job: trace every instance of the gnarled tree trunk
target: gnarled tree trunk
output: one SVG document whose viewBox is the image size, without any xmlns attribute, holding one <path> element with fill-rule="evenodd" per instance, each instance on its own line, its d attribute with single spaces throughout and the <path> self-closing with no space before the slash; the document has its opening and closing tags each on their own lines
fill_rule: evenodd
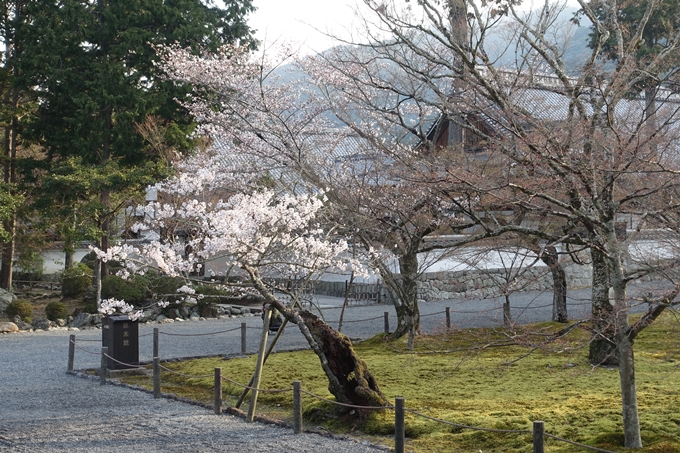
<svg viewBox="0 0 680 453">
<path fill-rule="evenodd" d="M 329 390 L 335 397 L 338 402 L 360 406 L 386 406 L 390 404 L 380 390 L 377 382 L 365 362 L 358 357 L 352 347 L 351 340 L 325 323 L 313 314 L 307 311 L 296 311 L 283 306 L 266 287 L 254 268 L 243 266 L 250 275 L 256 288 L 269 304 L 276 308 L 288 321 L 296 324 L 314 352 L 318 357 L 329 382 Z"/>
<path fill-rule="evenodd" d="M 568 322 L 567 307 L 567 283 L 564 269 L 559 262 L 559 257 L 555 246 L 547 246 L 541 255 L 541 259 L 549 268 L 551 272 L 553 283 L 553 307 L 552 320 L 558 322 L 564 323 Z"/>
</svg>

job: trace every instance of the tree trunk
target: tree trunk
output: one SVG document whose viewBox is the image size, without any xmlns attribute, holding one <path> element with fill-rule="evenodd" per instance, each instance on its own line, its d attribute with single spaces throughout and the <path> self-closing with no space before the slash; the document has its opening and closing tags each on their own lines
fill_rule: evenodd
<svg viewBox="0 0 680 453">
<path fill-rule="evenodd" d="M 73 251 L 69 250 L 65 251 L 65 255 L 64 268 L 68 269 L 73 266 L 74 262 L 74 257 L 75 255 Z"/>
<path fill-rule="evenodd" d="M 509 294 L 504 294 L 505 301 L 503 305 L 503 317 L 504 325 L 509 327 L 512 323 L 510 300 L 510 298 Z"/>
<path fill-rule="evenodd" d="M 566 275 L 563 267 L 559 262 L 559 257 L 556 249 L 553 245 L 544 249 L 541 255 L 541 259 L 549 268 L 551 272 L 553 283 L 553 305 L 552 320 L 558 322 L 564 323 L 568 322 L 567 307 L 567 284 Z"/>
<path fill-rule="evenodd" d="M 642 448 L 637 399 L 635 369 L 632 332 L 628 320 L 628 304 L 626 288 L 627 284 L 624 279 L 623 264 L 623 255 L 619 243 L 610 253 L 611 266 L 610 277 L 614 303 L 615 325 L 620 381 L 622 400 L 622 410 L 625 444 L 626 448 Z"/>
<path fill-rule="evenodd" d="M 388 401 L 380 390 L 377 382 L 364 361 L 359 358 L 353 350 L 351 340 L 325 323 L 313 314 L 307 311 L 298 312 L 283 306 L 266 287 L 254 268 L 244 266 L 245 270 L 249 273 L 258 292 L 290 322 L 296 324 L 314 352 L 318 357 L 329 382 L 328 389 L 335 397 L 338 402 L 360 406 L 369 406 L 373 407 L 390 405 Z M 365 415 L 369 410 L 360 415 Z"/>
<path fill-rule="evenodd" d="M 619 363 L 616 351 L 615 313 L 609 297 L 610 281 L 608 268 L 603 254 L 596 249 L 591 248 L 592 264 L 592 296 L 591 319 L 594 331 L 594 336 L 589 347 L 589 359 L 591 364 L 615 366 Z"/>
<path fill-rule="evenodd" d="M 641 448 L 642 445 L 638 412 L 636 384 L 633 343 L 624 332 L 622 333 L 618 344 L 619 370 L 622 401 L 622 409 L 625 445 L 626 448 Z"/>
<path fill-rule="evenodd" d="M 15 244 L 14 235 L 15 231 L 16 217 L 12 214 L 12 218 L 4 222 L 3 226 L 6 232 L 11 235 L 11 239 L 2 246 L 2 267 L 0 270 L 0 288 L 6 289 L 8 291 L 12 292 L 12 284 L 13 266 L 15 250 Z"/>
<path fill-rule="evenodd" d="M 400 275 L 383 275 L 383 279 L 388 286 L 397 294 L 397 300 L 395 300 L 395 308 L 397 316 L 397 326 L 390 336 L 391 339 L 398 339 L 405 335 L 409 334 L 409 346 L 412 346 L 415 337 L 420 331 L 420 318 L 417 295 L 418 296 L 417 286 L 418 264 L 417 253 L 409 253 L 402 254 L 399 258 Z"/>
</svg>

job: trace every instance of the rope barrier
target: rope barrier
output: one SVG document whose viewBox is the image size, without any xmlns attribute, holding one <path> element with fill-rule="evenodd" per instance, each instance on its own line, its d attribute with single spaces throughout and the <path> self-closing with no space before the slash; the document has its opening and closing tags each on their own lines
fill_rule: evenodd
<svg viewBox="0 0 680 453">
<path fill-rule="evenodd" d="M 200 379 L 205 378 L 213 378 L 214 376 L 213 374 L 207 375 L 188 375 L 177 372 L 166 367 L 162 365 L 159 365 L 160 368 L 164 370 L 173 374 L 181 376 L 181 377 L 190 378 Z"/>
<path fill-rule="evenodd" d="M 573 445 L 599 452 L 606 453 L 617 453 L 612 451 L 590 446 L 562 438 L 546 433 L 544 433 L 544 436 L 553 439 Z"/>
<path fill-rule="evenodd" d="M 174 333 L 158 332 L 163 335 L 174 336 L 181 336 L 185 337 L 200 336 L 217 335 L 216 334 L 226 333 L 234 331 L 239 330 L 242 328 L 240 326 L 235 328 L 222 331 L 213 332 L 196 334 L 182 334 Z"/>
<path fill-rule="evenodd" d="M 85 349 L 77 345 L 75 342 L 71 341 L 70 343 L 74 344 L 74 347 L 85 352 L 96 355 L 100 355 L 101 353 L 101 351 L 96 351 L 96 352 Z"/>
<path fill-rule="evenodd" d="M 130 369 L 146 369 L 146 367 L 137 365 L 130 364 L 119 361 L 116 359 L 107 354 L 103 354 L 104 356 L 113 361 L 119 364 L 127 366 Z"/>
<path fill-rule="evenodd" d="M 382 319 L 384 318 L 384 314 L 383 316 L 379 316 L 371 318 L 364 319 L 358 320 L 345 320 L 344 319 L 343 324 L 358 322 L 362 322 L 380 319 Z"/>
<path fill-rule="evenodd" d="M 95 340 L 82 339 L 78 339 L 79 342 L 100 342 L 103 341 L 99 339 Z"/>
<path fill-rule="evenodd" d="M 452 422 L 435 418 L 415 411 L 407 408 L 404 408 L 405 411 L 426 419 L 440 423 L 461 428 L 487 432 L 504 433 L 528 434 L 532 434 L 534 431 L 526 430 L 505 430 L 488 428 L 476 427 L 467 425 L 459 424 Z"/>
<path fill-rule="evenodd" d="M 434 312 L 436 313 L 425 314 L 421 314 L 420 317 L 421 318 L 437 315 L 445 314 L 447 312 Z"/>
<path fill-rule="evenodd" d="M 331 400 L 312 393 L 301 388 L 301 392 L 308 395 L 320 400 L 333 404 L 345 407 L 360 409 L 380 410 L 387 409 L 394 409 L 394 406 L 361 406 L 349 404 Z"/>
</svg>

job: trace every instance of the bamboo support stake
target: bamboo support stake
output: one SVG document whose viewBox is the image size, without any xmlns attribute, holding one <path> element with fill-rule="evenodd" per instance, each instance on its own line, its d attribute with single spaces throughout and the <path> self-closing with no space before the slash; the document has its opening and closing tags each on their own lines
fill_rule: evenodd
<svg viewBox="0 0 680 453">
<path fill-rule="evenodd" d="M 269 346 L 265 355 L 263 366 L 271 354 L 273 350 L 284 330 L 289 320 L 284 319 L 282 324 L 272 342 Z M 234 407 L 239 409 L 242 404 L 250 390 L 249 387 L 253 387 L 254 376 L 252 376 L 246 387 L 242 392 Z"/>
<path fill-rule="evenodd" d="M 257 401 L 258 393 L 263 365 L 264 365 L 264 355 L 265 357 L 271 314 L 271 309 L 268 307 L 265 313 L 262 335 L 256 364 L 256 368 L 253 379 L 250 404 L 248 410 L 246 421 L 251 423 L 254 419 L 254 418 Z"/>
</svg>

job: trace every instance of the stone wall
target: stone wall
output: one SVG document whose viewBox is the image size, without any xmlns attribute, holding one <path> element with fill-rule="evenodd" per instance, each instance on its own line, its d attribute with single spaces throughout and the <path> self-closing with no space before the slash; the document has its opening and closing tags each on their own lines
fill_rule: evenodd
<svg viewBox="0 0 680 453">
<path fill-rule="evenodd" d="M 423 301 L 431 301 L 464 298 L 482 298 L 502 295 L 503 289 L 506 282 L 505 276 L 506 271 L 502 269 L 474 269 L 452 272 L 443 272 L 427 273 L 422 276 L 418 285 L 419 299 Z M 532 291 L 552 291 L 553 285 L 551 274 L 547 266 L 536 266 L 526 270 L 514 285 L 513 292 Z M 568 289 L 581 288 L 590 286 L 591 278 L 591 269 L 589 265 L 582 265 L 572 264 L 565 267 Z"/>
<path fill-rule="evenodd" d="M 503 277 L 504 269 L 471 269 L 460 271 L 449 271 L 426 273 L 422 275 L 418 284 L 418 299 L 425 302 L 461 298 L 481 298 L 498 296 L 502 294 L 501 288 L 505 281 Z M 514 291 L 552 291 L 552 277 L 549 270 L 546 266 L 536 266 L 527 270 L 515 285 Z M 349 299 L 361 301 L 390 304 L 394 296 L 386 286 L 380 283 L 366 284 L 361 283 L 353 285 L 354 289 Z M 570 262 L 564 266 L 569 289 L 589 287 L 591 283 L 591 265 L 580 265 Z M 345 281 L 335 282 L 317 281 L 312 291 L 314 294 L 338 297 L 344 297 L 346 288 Z"/>
</svg>

